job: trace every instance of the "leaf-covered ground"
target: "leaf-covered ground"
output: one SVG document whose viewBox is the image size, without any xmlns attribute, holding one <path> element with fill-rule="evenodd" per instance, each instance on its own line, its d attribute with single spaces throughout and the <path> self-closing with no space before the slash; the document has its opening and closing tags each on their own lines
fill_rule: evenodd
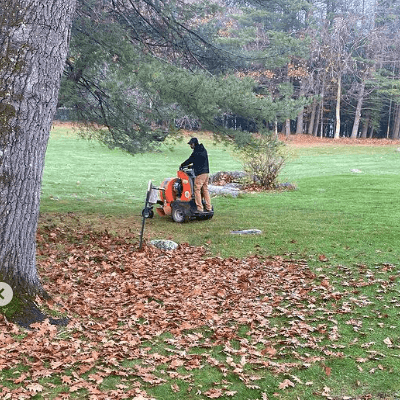
<svg viewBox="0 0 400 400">
<path fill-rule="evenodd" d="M 60 329 L 46 322 L 33 325 L 31 331 L 23 330 L 0 316 L 0 371 L 9 372 L 7 379 L 0 382 L 0 398 L 27 398 L 39 394 L 47 399 L 57 386 L 57 398 L 142 399 L 150 398 L 145 389 L 152 386 L 168 383 L 179 398 L 238 398 L 232 384 L 234 377 L 249 389 L 257 390 L 259 399 L 277 398 L 296 387 L 313 388 L 316 397 L 333 398 L 330 387 L 314 381 L 302 381 L 297 372 L 319 365 L 321 372 L 321 381 L 332 373 L 329 361 L 345 358 L 345 352 L 339 318 L 356 333 L 365 330 L 368 318 L 366 310 L 372 303 L 359 288 L 376 287 L 382 292 L 394 290 L 398 276 L 390 265 L 383 265 L 371 273 L 360 265 L 358 275 L 343 267 L 335 267 L 335 273 L 312 272 L 305 261 L 273 257 L 262 259 L 255 256 L 244 259 L 209 257 L 205 248 L 196 248 L 183 244 L 175 251 L 163 251 L 149 245 L 139 252 L 135 236 L 118 237 L 110 234 L 47 227 L 41 229 L 38 235 L 38 263 L 45 288 L 53 297 L 53 301 L 41 305 L 66 314 L 70 319 L 69 326 Z M 359 346 L 359 356 L 353 360 L 362 371 L 364 363 L 373 362 L 377 371 L 391 372 L 383 356 L 365 336 L 360 341 L 354 340 L 353 346 Z M 194 379 L 194 372 L 208 366 L 216 368 L 225 378 L 207 387 L 198 387 Z M 268 372 L 274 376 L 274 385 L 268 392 L 260 382 Z M 388 336 L 383 345 L 398 353 L 398 346 Z M 376 310 L 378 322 L 386 324 L 384 311 Z M 319 262 L 326 263 L 325 255 L 319 255 Z M 372 398 L 364 395 L 358 399 Z"/>
<path fill-rule="evenodd" d="M 278 136 L 280 140 L 295 147 L 316 147 L 325 146 L 348 146 L 346 145 L 355 146 L 391 146 L 400 145 L 400 141 L 396 140 L 381 138 L 380 139 L 374 138 L 361 138 L 353 139 L 346 137 L 342 137 L 338 139 L 334 139 L 325 137 L 321 138 L 306 134 L 301 134 L 291 135 L 288 137 L 282 134 Z"/>
</svg>

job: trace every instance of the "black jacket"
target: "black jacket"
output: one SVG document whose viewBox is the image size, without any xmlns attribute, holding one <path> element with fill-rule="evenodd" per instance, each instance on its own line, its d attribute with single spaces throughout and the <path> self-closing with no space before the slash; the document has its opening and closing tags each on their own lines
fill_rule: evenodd
<svg viewBox="0 0 400 400">
<path fill-rule="evenodd" d="M 194 149 L 190 157 L 185 161 L 181 165 L 181 167 L 187 166 L 193 164 L 194 173 L 196 177 L 197 176 L 205 173 L 209 173 L 209 164 L 207 151 L 203 145 L 204 144 L 197 144 Z"/>
</svg>

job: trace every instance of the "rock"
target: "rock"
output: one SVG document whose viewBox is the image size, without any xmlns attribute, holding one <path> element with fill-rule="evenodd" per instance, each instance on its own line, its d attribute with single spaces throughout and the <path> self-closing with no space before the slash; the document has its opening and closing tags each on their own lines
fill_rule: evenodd
<svg viewBox="0 0 400 400">
<path fill-rule="evenodd" d="M 224 181 L 227 183 L 230 183 L 239 180 L 243 178 L 248 175 L 245 172 L 241 171 L 221 171 L 211 175 L 210 174 L 209 181 L 210 184 L 217 183 Z"/>
<path fill-rule="evenodd" d="M 255 229 L 249 229 L 245 230 L 231 231 L 231 234 L 240 234 L 238 235 L 247 234 L 261 234 L 262 232 L 261 230 Z"/>
<path fill-rule="evenodd" d="M 239 184 L 234 183 L 230 183 L 223 186 L 215 185 L 209 185 L 208 187 L 210 194 L 219 195 L 228 195 L 233 197 L 237 197 L 241 192 L 241 185 Z"/>
<path fill-rule="evenodd" d="M 151 243 L 150 244 L 162 250 L 173 250 L 177 249 L 178 245 L 178 244 L 170 240 L 153 240 L 149 242 Z"/>
</svg>

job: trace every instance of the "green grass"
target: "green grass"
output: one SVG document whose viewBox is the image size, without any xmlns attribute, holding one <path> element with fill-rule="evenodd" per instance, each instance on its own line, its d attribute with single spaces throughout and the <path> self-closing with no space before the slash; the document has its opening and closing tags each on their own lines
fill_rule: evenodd
<svg viewBox="0 0 400 400">
<path fill-rule="evenodd" d="M 190 381 L 169 379 L 166 384 L 145 387 L 149 394 L 159 399 L 206 399 L 200 394 L 213 387 L 229 386 L 237 395 L 221 399 L 259 399 L 265 392 L 270 399 L 366 398 L 362 396 L 370 392 L 374 399 L 398 399 L 400 395 L 400 363 L 400 342 L 399 325 L 400 289 L 397 282 L 400 273 L 399 230 L 400 210 L 398 195 L 400 191 L 400 155 L 395 146 L 331 146 L 293 149 L 281 176 L 281 181 L 295 183 L 298 190 L 242 195 L 237 198 L 223 197 L 212 198 L 216 216 L 211 221 L 176 224 L 169 218 L 156 217 L 146 221 L 146 239 L 167 238 L 197 246 L 206 246 L 212 255 L 242 257 L 252 254 L 263 256 L 281 255 L 290 259 L 305 259 L 317 276 L 327 277 L 339 292 L 350 291 L 345 300 L 328 301 L 333 310 L 344 307 L 352 311 L 327 315 L 323 293 L 314 293 L 316 312 L 306 322 L 317 329 L 328 330 L 338 327 L 340 336 L 334 341 L 324 338 L 320 345 L 328 352 L 342 352 L 343 356 L 329 356 L 304 345 L 293 347 L 283 345 L 279 348 L 277 362 L 290 362 L 296 358 L 323 357 L 322 361 L 286 374 L 273 374 L 259 370 L 254 372 L 263 378 L 254 382 L 260 389 L 247 388 L 238 378 L 211 365 L 189 372 L 193 375 Z M 41 202 L 42 223 L 60 223 L 61 218 L 78 218 L 94 226 L 111 229 L 130 229 L 139 234 L 142 209 L 148 181 L 158 184 L 166 177 L 175 176 L 178 165 L 191 154 L 185 140 L 173 149 L 163 145 L 158 153 L 134 156 L 77 138 L 69 129 L 59 127 L 53 130 L 47 153 Z M 231 150 L 203 138 L 210 155 L 211 172 L 242 169 L 237 157 Z M 196 350 L 203 355 L 210 350 L 210 356 L 222 363 L 227 359 L 222 348 L 207 349 L 200 347 Z M 270 320 L 271 328 L 289 326 L 297 319 L 283 315 Z M 257 228 L 263 231 L 262 235 L 248 236 L 230 235 L 231 230 Z M 170 347 L 161 336 L 159 341 L 145 344 L 161 354 Z M 17 371 L 3 371 L 0 375 L 0 384 L 24 371 L 21 365 Z M 276 386 L 286 378 L 297 383 L 294 388 L 281 390 Z M 372 276 L 378 281 L 372 285 L 348 286 L 352 281 L 365 282 Z M 113 387 L 120 383 L 119 376 L 104 380 L 103 387 Z M 62 384 L 58 376 L 48 380 L 55 385 Z M 244 326 L 240 334 L 245 339 L 249 328 Z M 359 327 L 352 325 L 351 320 L 363 321 Z M 394 345 L 390 347 L 383 341 L 389 337 Z M 171 384 L 178 384 L 180 391 L 175 393 Z M 389 276 L 395 276 L 395 282 L 388 285 Z M 159 370 L 159 377 L 167 378 L 165 371 Z M 182 370 L 181 376 L 189 371 Z"/>
<path fill-rule="evenodd" d="M 156 185 L 160 184 L 164 178 L 175 176 L 181 162 L 188 158 L 191 151 L 185 140 L 173 148 L 169 145 L 162 144 L 157 152 L 132 156 L 120 150 L 111 150 L 98 143 L 81 139 L 69 128 L 57 128 L 52 130 L 47 152 L 42 191 L 42 211 L 47 212 L 76 212 L 109 214 L 113 215 L 138 213 L 143 204 L 149 180 Z M 231 152 L 221 145 L 214 145 L 212 140 L 204 140 L 208 148 L 212 170 L 216 172 L 222 168 L 240 168 L 240 163 L 234 160 Z"/>
<path fill-rule="evenodd" d="M 146 238 L 170 238 L 195 245 L 207 244 L 213 253 L 223 256 L 243 256 L 255 252 L 263 254 L 285 254 L 292 253 L 312 260 L 323 253 L 331 262 L 351 265 L 360 261 L 370 264 L 385 262 L 398 263 L 400 258 L 396 248 L 399 235 L 398 224 L 400 213 L 397 197 L 400 187 L 400 155 L 395 146 L 329 146 L 322 147 L 290 149 L 292 154 L 280 177 L 280 181 L 294 183 L 298 187 L 297 191 L 242 195 L 238 199 L 219 197 L 212 200 L 216 211 L 215 218 L 205 224 L 196 222 L 182 225 L 172 224 L 169 218 L 156 217 L 146 223 Z M 42 192 L 42 212 L 81 213 L 87 215 L 120 216 L 133 219 L 132 224 L 138 229 L 148 181 L 152 180 L 155 185 L 160 184 L 165 177 L 175 176 L 177 168 L 191 152 L 185 140 L 172 148 L 162 145 L 159 153 L 131 156 L 119 150 L 111 150 L 99 144 L 79 139 L 66 128 L 56 128 L 52 133 L 47 155 Z M 220 144 L 216 145 L 209 139 L 203 139 L 210 153 L 211 172 L 242 169 L 236 153 Z M 230 230 L 257 228 L 264 232 L 259 236 L 231 236 Z"/>
<path fill-rule="evenodd" d="M 211 252 L 223 256 L 235 256 L 239 257 L 252 253 L 267 254 L 285 254 L 292 253 L 312 260 L 323 254 L 332 262 L 341 264 L 352 265 L 358 262 L 372 264 L 384 262 L 399 263 L 399 253 L 396 249 L 399 236 L 398 225 L 400 210 L 397 199 L 400 187 L 400 176 L 397 172 L 400 166 L 400 154 L 392 147 L 343 147 L 339 149 L 297 149 L 297 157 L 289 160 L 281 176 L 281 181 L 295 183 L 299 189 L 295 191 L 244 195 L 237 199 L 227 198 L 217 198 L 213 201 L 216 211 L 215 218 L 206 224 L 195 223 L 183 226 L 171 226 L 170 220 L 157 218 L 148 223 L 151 234 L 161 238 L 169 235 L 179 241 L 187 241 L 197 246 L 208 242 Z M 231 236 L 230 230 L 257 228 L 263 231 L 262 236 Z M 351 169 L 360 169 L 362 173 L 352 173 Z"/>
</svg>

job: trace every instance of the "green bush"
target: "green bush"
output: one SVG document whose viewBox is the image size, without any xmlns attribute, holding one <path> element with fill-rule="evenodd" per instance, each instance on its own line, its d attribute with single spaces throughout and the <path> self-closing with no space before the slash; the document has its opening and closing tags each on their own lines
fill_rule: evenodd
<svg viewBox="0 0 400 400">
<path fill-rule="evenodd" d="M 241 149 L 242 160 L 244 169 L 249 175 L 253 183 L 269 189 L 274 189 L 277 185 L 278 176 L 285 163 L 287 157 L 284 150 L 285 144 L 278 139 L 275 135 L 271 134 L 262 135 L 253 137 L 247 145 Z"/>
</svg>

